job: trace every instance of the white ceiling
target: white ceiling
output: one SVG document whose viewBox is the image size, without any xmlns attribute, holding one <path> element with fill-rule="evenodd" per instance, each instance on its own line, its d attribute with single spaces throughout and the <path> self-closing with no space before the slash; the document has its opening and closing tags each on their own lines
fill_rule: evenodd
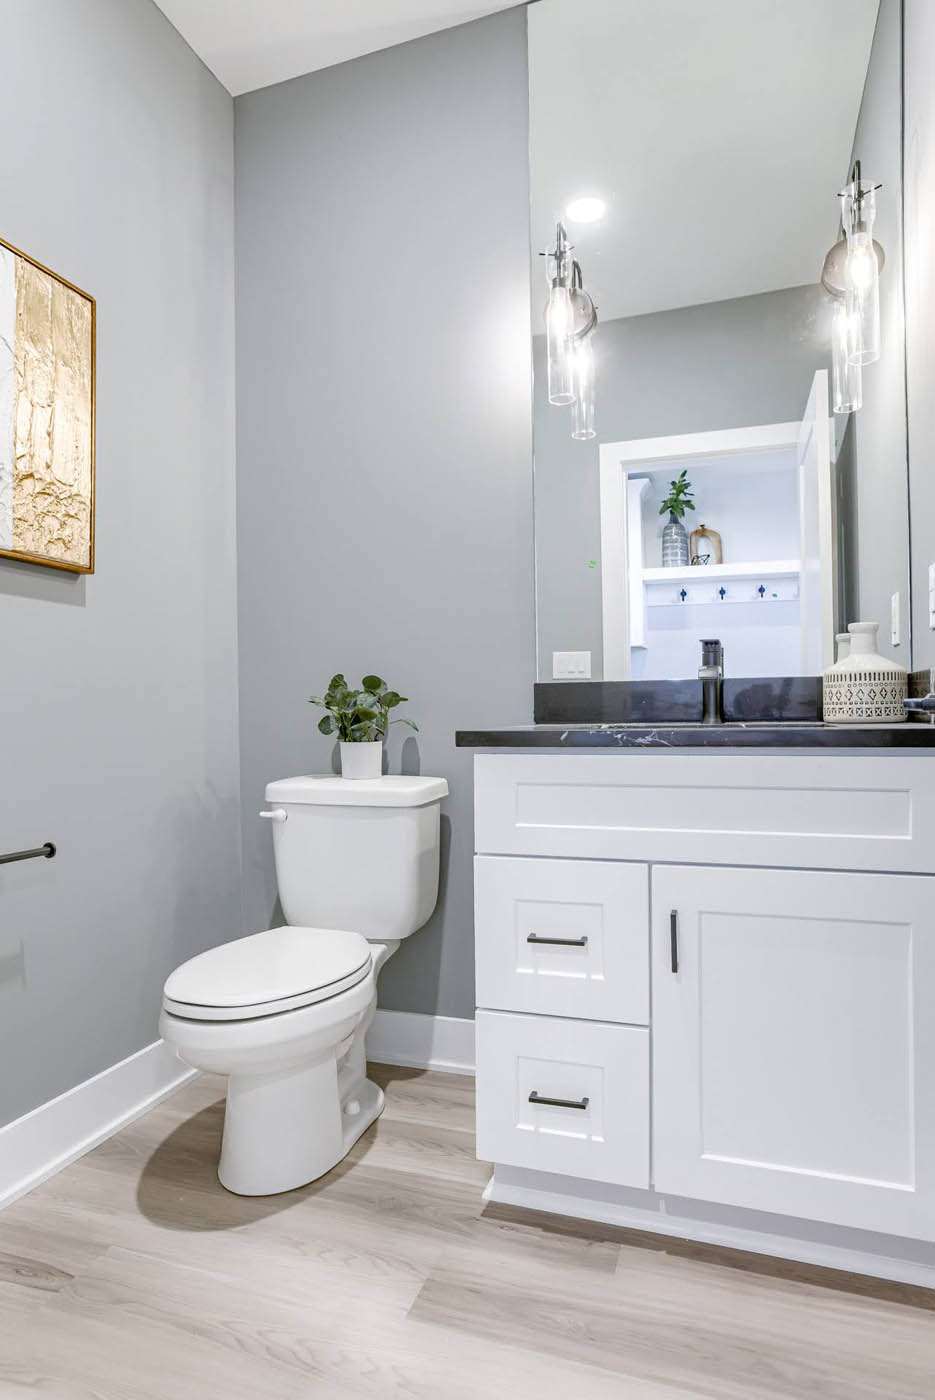
<svg viewBox="0 0 935 1400">
<path fill-rule="evenodd" d="M 512 7 L 518 0 L 488 0 L 484 3 L 470 3 L 466 0 L 155 0 L 161 10 L 219 80 L 234 96 Z"/>
<path fill-rule="evenodd" d="M 536 251 L 553 242 L 556 219 L 576 194 L 599 194 L 608 201 L 608 213 L 600 223 L 567 228 L 602 320 L 818 282 L 823 255 L 835 235 L 838 190 L 846 177 L 879 0 L 560 0 L 540 0 L 528 10 L 530 42 L 532 237 Z M 544 302 L 546 282 L 543 275 L 536 285 Z"/>
</svg>

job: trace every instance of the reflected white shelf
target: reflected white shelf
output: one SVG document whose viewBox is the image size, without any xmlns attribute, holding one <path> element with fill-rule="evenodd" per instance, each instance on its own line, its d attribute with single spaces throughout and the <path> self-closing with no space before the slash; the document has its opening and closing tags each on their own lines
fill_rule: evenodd
<svg viewBox="0 0 935 1400">
<path fill-rule="evenodd" d="M 687 566 L 671 568 L 644 568 L 641 574 L 645 583 L 700 583 L 704 580 L 714 581 L 726 579 L 752 579 L 764 577 L 794 577 L 800 573 L 800 559 Z"/>
</svg>

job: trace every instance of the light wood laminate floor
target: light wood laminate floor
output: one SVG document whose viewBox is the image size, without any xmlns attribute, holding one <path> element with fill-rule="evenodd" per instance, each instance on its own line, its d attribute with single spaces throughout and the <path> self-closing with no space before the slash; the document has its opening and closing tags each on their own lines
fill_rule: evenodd
<svg viewBox="0 0 935 1400">
<path fill-rule="evenodd" d="M 201 1078 L 0 1215 L 0 1397 L 93 1397 L 97 1400 L 272 1400 L 286 1397 L 422 1397 L 428 1400 L 535 1396 L 537 1400 L 877 1400 L 932 1400 L 935 1395 L 935 1317 L 928 1292 L 893 1287 L 888 1298 L 868 1296 L 864 1280 L 809 1271 L 598 1226 L 481 1204 L 488 1169 L 473 1158 L 473 1081 L 441 1074 L 372 1066 L 387 1092 L 387 1110 L 339 1167 L 313 1186 L 278 1197 L 248 1200 L 225 1193 L 214 1176 L 223 1111 L 222 1081 Z"/>
</svg>

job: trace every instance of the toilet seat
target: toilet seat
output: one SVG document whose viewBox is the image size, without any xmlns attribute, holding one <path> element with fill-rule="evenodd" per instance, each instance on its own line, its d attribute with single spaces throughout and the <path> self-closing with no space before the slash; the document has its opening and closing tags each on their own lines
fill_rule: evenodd
<svg viewBox="0 0 935 1400">
<path fill-rule="evenodd" d="M 290 926 L 272 929 L 219 945 L 185 962 L 170 975 L 164 987 L 163 1009 L 173 1015 L 199 1021 L 229 1021 L 254 1019 L 323 1002 L 360 983 L 371 970 L 371 954 L 368 942 L 359 932 Z"/>
</svg>

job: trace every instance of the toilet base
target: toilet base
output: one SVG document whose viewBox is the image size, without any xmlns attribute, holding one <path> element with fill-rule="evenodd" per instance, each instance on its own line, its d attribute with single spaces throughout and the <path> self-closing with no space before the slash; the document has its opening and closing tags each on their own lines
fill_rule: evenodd
<svg viewBox="0 0 935 1400">
<path fill-rule="evenodd" d="M 255 1196 L 278 1194 L 304 1186 L 326 1174 L 345 1157 L 353 1145 L 384 1109 L 384 1093 L 377 1085 L 365 1077 L 340 1099 L 337 1061 L 330 1057 L 321 1063 L 263 1075 L 233 1075 L 229 1078 L 223 1138 L 218 1174 L 221 1184 L 234 1195 Z"/>
</svg>

